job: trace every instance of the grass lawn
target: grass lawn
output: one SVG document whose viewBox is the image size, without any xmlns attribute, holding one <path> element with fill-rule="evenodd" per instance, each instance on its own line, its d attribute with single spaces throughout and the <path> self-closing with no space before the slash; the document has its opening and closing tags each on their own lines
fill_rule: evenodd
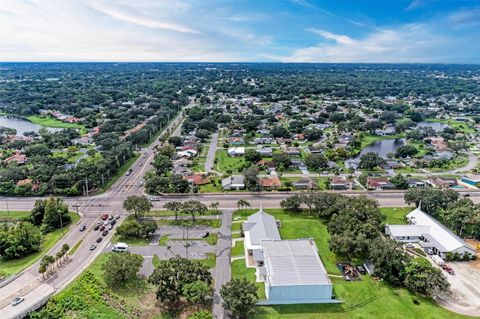
<svg viewBox="0 0 480 319">
<path fill-rule="evenodd" d="M 241 238 L 241 234 L 238 232 L 236 233 L 232 233 L 232 239 Z"/>
<path fill-rule="evenodd" d="M 168 236 L 164 235 L 159 239 L 158 245 L 161 246 L 167 246 L 167 241 L 169 240 Z"/>
<path fill-rule="evenodd" d="M 80 240 L 72 247 L 71 248 L 68 252 L 68 255 L 73 255 L 82 243 L 83 241 L 83 239 Z"/>
<path fill-rule="evenodd" d="M 242 223 L 244 222 L 233 222 L 231 228 L 232 232 L 237 231 L 241 231 Z"/>
<path fill-rule="evenodd" d="M 141 238 L 137 238 L 133 239 L 119 237 L 118 235 L 114 235 L 112 239 L 112 244 L 115 244 L 119 242 L 125 243 L 132 246 L 148 246 L 150 242 L 150 239 Z"/>
<path fill-rule="evenodd" d="M 58 120 L 50 116 L 31 115 L 26 118 L 27 120 L 31 121 L 31 122 L 42 126 L 54 128 L 73 128 L 86 130 L 84 126 L 80 124 L 76 123 L 69 123 Z"/>
<path fill-rule="evenodd" d="M 174 212 L 169 210 L 153 210 L 146 213 L 145 216 L 158 217 L 166 217 L 175 216 Z M 221 214 L 221 211 L 209 210 L 203 215 L 214 215 Z M 186 215 L 180 215 L 179 218 L 182 218 Z"/>
<path fill-rule="evenodd" d="M 461 132 L 465 134 L 474 133 L 475 133 L 475 128 L 473 127 L 474 123 L 472 122 L 465 122 L 459 121 L 452 119 L 443 119 L 432 118 L 425 120 L 428 122 L 436 122 L 440 123 L 447 124 L 452 128 Z"/>
<path fill-rule="evenodd" d="M 414 208 L 412 207 L 381 207 L 380 209 L 383 215 L 387 216 L 386 217 L 385 223 L 392 224 L 406 224 L 406 215 L 411 212 Z"/>
<path fill-rule="evenodd" d="M 202 263 L 204 265 L 210 269 L 214 268 L 216 264 L 216 257 L 215 253 L 207 253 L 207 258 L 203 259 L 198 259 L 198 261 Z"/>
<path fill-rule="evenodd" d="M 267 319 L 286 318 L 290 319 L 299 318 L 305 319 L 328 318 L 336 319 L 351 318 L 409 318 L 413 319 L 420 318 L 468 318 L 450 312 L 442 308 L 429 299 L 414 295 L 403 289 L 393 288 L 382 282 L 373 279 L 369 276 L 363 276 L 361 281 L 353 282 L 347 282 L 340 278 L 331 277 L 334 287 L 336 298 L 345 301 L 343 304 L 331 305 L 326 304 L 312 305 L 286 305 L 266 307 L 258 307 L 255 318 L 263 318 Z M 329 274 L 339 274 L 334 262 L 344 260 L 336 256 L 329 248 L 328 243 L 329 235 L 326 227 L 318 218 L 302 213 L 288 214 L 279 209 L 267 209 L 266 211 L 282 222 L 280 232 L 282 239 L 287 239 L 311 237 L 315 240 L 321 258 Z M 232 262 L 232 277 L 237 278 L 245 277 L 253 282 L 255 270 L 246 268 L 244 259 Z M 393 221 L 409 211 L 407 208 L 393 209 L 382 210 L 389 220 Z M 263 283 L 256 283 L 259 288 L 259 295 L 264 296 Z M 255 211 L 251 210 L 238 213 L 241 217 Z M 419 304 L 413 303 L 415 299 Z"/>
<path fill-rule="evenodd" d="M 239 259 L 241 260 L 236 260 L 231 263 L 231 274 L 233 279 L 240 279 L 244 278 L 256 284 L 258 293 L 259 299 L 266 299 L 265 292 L 264 282 L 255 282 L 255 268 L 247 268 L 244 259 Z"/>
<path fill-rule="evenodd" d="M 157 225 L 162 226 L 175 226 L 179 225 L 190 226 L 196 226 L 200 225 L 204 226 L 208 226 L 212 228 L 219 228 L 221 224 L 221 220 L 217 219 L 195 219 L 197 220 L 193 221 L 190 219 L 186 220 L 177 220 L 179 221 L 171 220 L 158 220 L 156 221 Z"/>
<path fill-rule="evenodd" d="M 216 233 L 210 233 L 208 237 L 205 238 L 205 241 L 209 244 L 213 246 L 215 246 L 217 244 L 218 238 L 218 234 Z"/>
<path fill-rule="evenodd" d="M 35 253 L 33 253 L 23 258 L 5 261 L 0 260 L 0 271 L 4 273 L 8 276 L 19 272 L 28 267 L 34 263 L 49 251 L 55 244 L 59 240 L 67 233 L 70 227 L 74 227 L 79 218 L 77 214 L 70 212 L 70 215 L 72 220 L 71 224 L 60 229 L 58 229 L 45 235 L 41 250 Z"/>
<path fill-rule="evenodd" d="M 203 193 L 209 193 L 218 192 L 222 192 L 221 182 L 219 181 L 218 180 L 215 184 L 211 183 L 210 183 L 203 185 L 200 186 L 200 192 Z"/>
<path fill-rule="evenodd" d="M 227 150 L 217 150 L 216 157 L 218 161 L 217 166 L 219 171 L 223 172 L 227 172 L 227 170 L 228 170 L 232 171 L 235 175 L 239 173 L 239 169 L 245 164 L 245 160 L 243 156 L 237 157 L 232 157 L 228 156 Z"/>
<path fill-rule="evenodd" d="M 244 241 L 237 241 L 231 251 L 231 256 L 242 256 L 245 254 L 244 245 Z"/>
<path fill-rule="evenodd" d="M 30 212 L 31 211 L 8 211 L 10 212 L 4 211 L 0 211 L 0 223 L 3 222 L 16 221 L 24 218 L 29 216 Z"/>
</svg>

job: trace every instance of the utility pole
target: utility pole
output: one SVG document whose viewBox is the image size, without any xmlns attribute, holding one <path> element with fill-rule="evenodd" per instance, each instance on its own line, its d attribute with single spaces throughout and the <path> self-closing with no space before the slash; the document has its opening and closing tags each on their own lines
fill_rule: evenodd
<svg viewBox="0 0 480 319">
<path fill-rule="evenodd" d="M 88 180 L 89 179 L 85 178 L 85 184 L 86 196 L 88 197 L 89 196 L 88 193 Z"/>
</svg>

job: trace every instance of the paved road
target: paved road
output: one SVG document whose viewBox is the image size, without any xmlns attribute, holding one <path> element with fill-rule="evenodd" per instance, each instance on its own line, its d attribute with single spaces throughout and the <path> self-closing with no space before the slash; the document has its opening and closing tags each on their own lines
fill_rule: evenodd
<svg viewBox="0 0 480 319">
<path fill-rule="evenodd" d="M 216 132 L 212 134 L 212 139 L 210 144 L 209 149 L 205 163 L 205 170 L 207 173 L 211 172 L 214 166 L 214 164 L 215 156 L 218 144 L 218 132 Z"/>
<path fill-rule="evenodd" d="M 0 318 L 5 319 L 19 317 L 36 304 L 51 293 L 60 291 L 81 273 L 101 252 L 108 244 L 113 233 L 109 233 L 93 252 L 89 250 L 90 245 L 94 243 L 99 234 L 92 229 L 94 224 L 100 213 L 112 213 L 125 215 L 122 207 L 123 199 L 134 194 L 139 194 L 143 192 L 140 182 L 154 157 L 153 147 L 161 143 L 157 140 L 143 152 L 141 157 L 132 165 L 133 171 L 129 176 L 121 176 L 114 184 L 107 193 L 91 197 L 67 198 L 66 202 L 71 205 L 78 204 L 78 210 L 83 216 L 77 225 L 71 227 L 69 232 L 46 254 L 54 255 L 65 242 L 71 247 L 81 240 L 82 242 L 72 257 L 70 262 L 57 271 L 54 277 L 42 281 L 38 272 L 39 260 L 25 270 L 14 280 L 0 289 Z M 11 210 L 30 210 L 37 198 L 3 198 L 0 210 L 7 210 L 7 206 Z M 26 297 L 21 307 L 12 307 L 9 302 L 17 296 Z M 182 120 L 182 114 L 180 114 L 165 128 L 170 130 L 176 127 Z M 79 223 L 87 226 L 87 231 L 79 232 L 78 227 Z M 123 221 L 123 217 L 117 224 L 117 227 Z M 174 132 L 178 135 L 178 127 Z"/>
<path fill-rule="evenodd" d="M 217 319 L 221 319 L 225 318 L 225 312 L 222 305 L 222 301 L 220 295 L 220 288 L 230 280 L 231 275 L 230 260 L 231 256 L 230 252 L 231 248 L 231 234 L 232 212 L 231 210 L 225 210 L 222 215 L 222 224 L 218 234 L 218 239 L 216 251 L 216 265 L 214 275 L 214 282 L 213 313 L 213 317 Z"/>
</svg>

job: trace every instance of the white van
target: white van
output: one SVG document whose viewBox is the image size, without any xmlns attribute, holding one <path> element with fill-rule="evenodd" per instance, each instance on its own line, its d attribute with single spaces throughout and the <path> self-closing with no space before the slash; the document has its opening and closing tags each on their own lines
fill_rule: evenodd
<svg viewBox="0 0 480 319">
<path fill-rule="evenodd" d="M 431 258 L 437 265 L 441 266 L 446 263 L 444 261 L 441 257 L 437 255 L 433 255 Z"/>
<path fill-rule="evenodd" d="M 118 243 L 113 246 L 112 251 L 117 252 L 124 252 L 128 251 L 128 245 L 125 243 Z"/>
</svg>

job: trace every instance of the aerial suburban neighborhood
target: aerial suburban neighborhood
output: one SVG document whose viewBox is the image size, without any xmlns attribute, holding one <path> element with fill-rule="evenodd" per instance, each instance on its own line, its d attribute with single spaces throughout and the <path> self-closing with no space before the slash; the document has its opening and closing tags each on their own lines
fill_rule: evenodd
<svg viewBox="0 0 480 319">
<path fill-rule="evenodd" d="M 407 319 L 480 318 L 480 87 L 479 6 L 475 1 L 269 1 L 50 1 L 6 0 L 0 9 L 0 63 L 0 319 L 32 318 L 219 319 Z"/>
</svg>

